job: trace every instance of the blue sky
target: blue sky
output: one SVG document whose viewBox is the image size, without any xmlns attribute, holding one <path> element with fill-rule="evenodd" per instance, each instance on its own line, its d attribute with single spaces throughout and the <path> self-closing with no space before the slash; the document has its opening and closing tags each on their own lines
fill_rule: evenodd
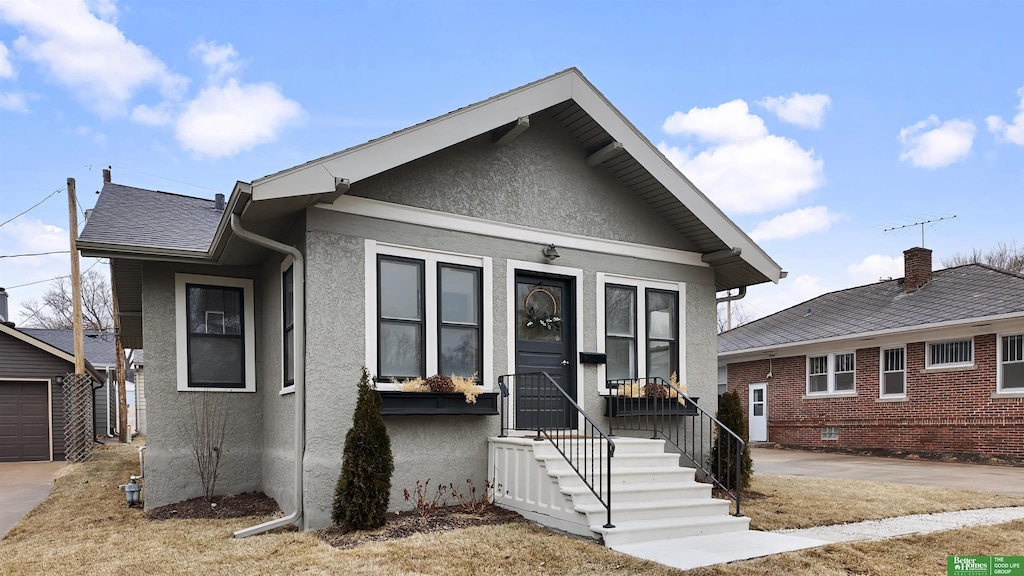
<svg viewBox="0 0 1024 576">
<path fill-rule="evenodd" d="M 926 245 L 935 251 L 936 266 L 954 252 L 1024 241 L 1019 227 L 1024 196 L 1024 4 L 1013 2 L 362 2 L 148 2 L 125 0 L 0 0 L 0 223 L 31 206 L 74 176 L 83 208 L 94 205 L 103 167 L 112 165 L 115 182 L 199 196 L 229 193 L 235 180 L 247 181 L 399 129 L 576 65 L 634 124 L 790 274 L 781 284 L 752 288 L 743 306 L 752 317 L 767 314 L 824 292 L 902 275 L 902 250 L 920 244 L 920 229 L 883 233 L 883 228 L 954 214 L 957 219 L 926 227 Z M 61 250 L 67 243 L 66 198 L 63 193 L 0 229 L 0 255 Z M 9 287 L 14 321 L 21 301 L 41 295 L 48 283 L 11 287 L 68 273 L 67 254 L 0 260 L 0 285 Z"/>
</svg>

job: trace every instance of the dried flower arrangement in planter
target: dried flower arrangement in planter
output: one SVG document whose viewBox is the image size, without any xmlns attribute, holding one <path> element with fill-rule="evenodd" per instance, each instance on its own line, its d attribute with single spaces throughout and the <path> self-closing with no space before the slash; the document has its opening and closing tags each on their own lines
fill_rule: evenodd
<svg viewBox="0 0 1024 576">
<path fill-rule="evenodd" d="M 403 392 L 461 393 L 465 396 L 467 404 L 475 404 L 483 388 L 476 384 L 476 374 L 470 377 L 448 376 L 437 374 L 426 379 L 420 378 L 411 379 L 400 382 L 393 380 L 394 384 L 399 384 Z"/>
<path fill-rule="evenodd" d="M 670 386 L 661 385 L 655 382 L 644 382 L 636 381 L 620 386 L 618 390 L 617 396 L 621 397 L 638 398 L 656 398 L 660 399 L 677 398 L 680 404 L 685 404 L 685 398 L 679 392 L 685 395 L 687 391 L 686 385 L 679 383 L 676 372 L 672 372 L 669 381 Z"/>
</svg>

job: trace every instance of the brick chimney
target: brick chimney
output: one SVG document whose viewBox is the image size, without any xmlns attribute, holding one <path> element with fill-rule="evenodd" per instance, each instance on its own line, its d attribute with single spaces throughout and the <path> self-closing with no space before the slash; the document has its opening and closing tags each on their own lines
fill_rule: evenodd
<svg viewBox="0 0 1024 576">
<path fill-rule="evenodd" d="M 932 276 L 932 250 L 921 247 L 915 247 L 904 251 L 905 268 L 904 287 L 906 293 L 912 293 L 931 280 Z"/>
</svg>

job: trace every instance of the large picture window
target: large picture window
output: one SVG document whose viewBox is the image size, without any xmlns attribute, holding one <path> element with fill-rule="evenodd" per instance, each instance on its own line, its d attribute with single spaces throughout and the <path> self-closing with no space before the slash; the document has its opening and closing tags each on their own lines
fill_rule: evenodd
<svg viewBox="0 0 1024 576">
<path fill-rule="evenodd" d="M 235 391 L 255 391 L 255 352 L 253 322 L 252 281 L 247 279 L 177 274 L 175 278 L 178 390 Z"/>
<path fill-rule="evenodd" d="M 376 287 L 377 381 L 384 383 L 426 377 L 437 373 L 468 378 L 473 377 L 482 383 L 484 338 L 483 271 L 481 267 L 446 261 L 432 253 L 423 259 L 404 256 L 415 251 L 394 249 L 403 256 L 378 254 Z"/>
<path fill-rule="evenodd" d="M 619 380 L 659 376 L 668 382 L 675 374 L 680 383 L 686 379 L 681 373 L 681 340 L 680 296 L 682 284 L 661 281 L 636 279 L 599 274 L 598 284 L 603 307 L 599 321 L 606 359 L 603 369 L 605 380 Z"/>
</svg>

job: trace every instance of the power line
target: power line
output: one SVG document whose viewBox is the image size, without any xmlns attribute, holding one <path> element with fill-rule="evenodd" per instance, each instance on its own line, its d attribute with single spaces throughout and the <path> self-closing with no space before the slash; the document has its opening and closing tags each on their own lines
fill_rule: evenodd
<svg viewBox="0 0 1024 576">
<path fill-rule="evenodd" d="M 1 227 L 11 222 L 29 212 L 45 202 L 47 200 L 58 193 L 64 190 L 64 187 L 62 187 L 52 192 L 40 201 L 31 207 L 26 210 L 7 220 L 0 224 L 0 228 Z"/>
<path fill-rule="evenodd" d="M 6 287 L 6 290 L 10 290 L 14 289 L 38 284 L 46 282 L 49 282 L 63 278 L 67 278 L 71 276 L 68 274 L 47 279 L 35 281 L 18 285 Z M 90 267 L 83 272 L 83 275 L 89 271 L 97 265 L 103 262 L 103 259 L 97 259 Z"/>
<path fill-rule="evenodd" d="M 121 166 L 111 166 L 111 168 L 115 168 L 121 170 L 127 170 L 135 173 L 176 183 L 220 193 L 224 191 L 208 187 L 166 177 L 144 172 Z"/>
<path fill-rule="evenodd" d="M 66 250 L 61 251 L 53 251 L 34 253 L 10 254 L 8 255 L 0 254 L 0 258 L 9 258 L 26 257 L 41 256 L 59 254 L 66 254 L 71 251 Z"/>
</svg>

